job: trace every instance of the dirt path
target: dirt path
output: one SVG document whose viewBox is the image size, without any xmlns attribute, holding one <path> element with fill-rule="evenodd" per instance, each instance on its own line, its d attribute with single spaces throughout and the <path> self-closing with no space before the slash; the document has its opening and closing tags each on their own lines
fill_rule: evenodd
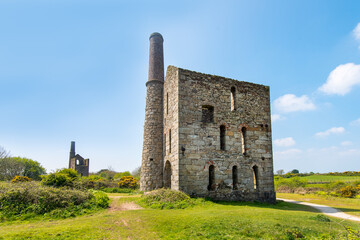
<svg viewBox="0 0 360 240">
<path fill-rule="evenodd" d="M 304 205 L 312 207 L 327 215 L 334 217 L 340 218 L 348 220 L 356 221 L 360 222 L 360 217 L 358 217 L 351 215 L 345 213 L 339 210 L 325 205 L 321 205 L 312 203 L 297 201 L 288 199 L 278 198 L 277 199 L 277 200 L 281 200 L 286 202 Z"/>
<path fill-rule="evenodd" d="M 108 210 L 111 212 L 118 211 L 136 210 L 143 209 L 142 207 L 137 204 L 133 202 L 125 202 L 120 204 L 115 200 L 118 199 L 123 198 L 123 196 L 113 196 L 109 198 L 113 199 Z"/>
</svg>

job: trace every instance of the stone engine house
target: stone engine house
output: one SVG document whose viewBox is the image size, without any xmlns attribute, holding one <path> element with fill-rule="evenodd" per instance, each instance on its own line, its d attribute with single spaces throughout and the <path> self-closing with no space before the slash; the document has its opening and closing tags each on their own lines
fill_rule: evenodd
<svg viewBox="0 0 360 240">
<path fill-rule="evenodd" d="M 274 188 L 271 126 L 270 99 L 269 87 L 252 83 L 239 81 L 223 77 L 199 73 L 175 67 L 169 65 L 164 81 L 163 50 L 163 37 L 158 33 L 153 33 L 150 38 L 149 80 L 146 84 L 147 88 L 143 149 L 140 187 L 144 192 L 163 187 L 183 191 L 191 196 L 208 197 L 215 200 L 248 201 L 257 201 L 274 203 L 276 198 Z"/>
<path fill-rule="evenodd" d="M 69 168 L 72 169 L 76 170 L 81 176 L 89 176 L 89 159 L 85 159 L 81 156 L 80 155 L 75 153 L 75 142 L 73 141 L 72 140 L 71 145 L 69 157 Z"/>
</svg>

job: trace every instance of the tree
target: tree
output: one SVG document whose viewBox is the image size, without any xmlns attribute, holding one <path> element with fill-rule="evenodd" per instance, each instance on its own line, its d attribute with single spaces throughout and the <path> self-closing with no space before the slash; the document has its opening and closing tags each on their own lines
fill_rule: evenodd
<svg viewBox="0 0 360 240">
<path fill-rule="evenodd" d="M 294 169 L 289 173 L 298 174 L 299 172 L 299 170 L 295 169 Z"/>
<path fill-rule="evenodd" d="M 119 179 L 125 176 L 132 176 L 129 171 L 124 171 L 126 172 L 122 172 L 115 174 L 113 178 L 115 179 Z"/>
<path fill-rule="evenodd" d="M 10 180 L 17 175 L 22 175 L 24 168 L 23 164 L 17 161 L 15 161 L 11 158 L 9 153 L 2 147 L 0 145 L 0 180 Z"/>
<path fill-rule="evenodd" d="M 132 176 L 137 179 L 140 179 L 141 167 L 140 166 L 136 168 L 131 172 L 131 174 Z"/>
<path fill-rule="evenodd" d="M 40 180 L 40 175 L 44 174 L 46 173 L 45 169 L 41 166 L 39 162 L 27 158 L 15 157 L 11 157 L 9 153 L 2 147 L 0 147 L 0 180 L 10 180 L 16 176 L 26 176 L 35 180 Z"/>
<path fill-rule="evenodd" d="M 30 178 L 34 180 L 41 180 L 40 174 L 41 175 L 46 174 L 46 172 L 45 168 L 42 167 L 40 163 L 31 159 L 18 157 L 15 157 L 11 159 L 13 159 L 20 162 L 24 165 L 24 169 L 23 176 L 29 177 Z"/>
<path fill-rule="evenodd" d="M 276 174 L 277 172 L 277 175 L 283 175 L 284 174 L 284 170 L 282 169 L 278 170 L 277 170 Z"/>
<path fill-rule="evenodd" d="M 11 180 L 13 177 L 18 176 L 22 176 L 24 171 L 25 167 L 20 161 L 17 161 L 12 158 L 8 157 L 0 159 L 0 180 Z"/>
</svg>

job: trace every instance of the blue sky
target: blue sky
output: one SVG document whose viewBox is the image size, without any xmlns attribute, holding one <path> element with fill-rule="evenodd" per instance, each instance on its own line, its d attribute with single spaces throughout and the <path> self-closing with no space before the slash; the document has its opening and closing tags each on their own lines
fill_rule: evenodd
<svg viewBox="0 0 360 240">
<path fill-rule="evenodd" d="M 149 35 L 156 31 L 163 34 L 165 66 L 172 65 L 196 71 L 262 84 L 269 85 L 271 90 L 274 163 L 274 170 L 282 169 L 289 171 L 295 168 L 303 172 L 318 172 L 360 170 L 360 109 L 360 24 L 360 1 L 354 1 L 199 1 L 88 1 L 44 1 L 36 0 L 30 1 L 2 0 L 0 4 L 0 104 L 0 145 L 16 156 L 28 157 L 38 161 L 49 171 L 67 166 L 70 141 L 76 141 L 76 152 L 90 159 L 90 172 L 110 167 L 117 171 L 134 170 L 141 162 L 142 141 L 148 60 Z"/>
</svg>

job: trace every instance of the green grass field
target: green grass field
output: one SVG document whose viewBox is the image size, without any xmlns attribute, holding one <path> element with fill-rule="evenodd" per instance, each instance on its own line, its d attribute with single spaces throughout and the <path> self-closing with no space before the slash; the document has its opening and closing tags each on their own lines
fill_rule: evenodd
<svg viewBox="0 0 360 240">
<path fill-rule="evenodd" d="M 360 181 L 360 176 L 343 176 L 325 175 L 312 175 L 303 177 L 300 178 L 305 179 L 309 182 L 333 182 L 338 181 L 349 182 Z"/>
<path fill-rule="evenodd" d="M 360 216 L 360 199 L 335 197 L 323 195 L 313 194 L 304 194 L 282 193 L 277 193 L 277 197 L 280 198 L 290 199 L 300 201 L 313 202 L 311 203 L 321 204 L 333 207 L 338 209 L 349 214 Z"/>
<path fill-rule="evenodd" d="M 331 218 L 332 222 L 322 222 L 313 219 L 318 213 L 310 207 L 281 202 L 275 205 L 251 203 L 218 202 L 220 203 L 207 202 L 200 206 L 182 210 L 162 210 L 148 209 L 123 211 L 115 210 L 122 204 L 133 201 L 138 198 L 138 195 L 117 194 L 109 194 L 113 199 L 112 208 L 94 214 L 63 220 L 32 221 L 0 223 L 0 239 L 292 239 L 300 234 L 308 239 L 315 239 L 322 236 L 326 239 L 338 239 L 347 232 L 339 222 L 358 230 L 360 224 Z"/>
</svg>

